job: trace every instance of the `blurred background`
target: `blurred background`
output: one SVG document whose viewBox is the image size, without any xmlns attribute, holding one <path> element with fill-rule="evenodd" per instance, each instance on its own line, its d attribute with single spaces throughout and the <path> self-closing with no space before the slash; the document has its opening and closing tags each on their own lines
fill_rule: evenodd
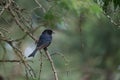
<svg viewBox="0 0 120 80">
<path fill-rule="evenodd" d="M 120 0 L 0 0 L 0 80 L 54 80 L 54 76 L 48 59 L 46 59 L 44 51 L 42 50 L 42 54 L 38 51 L 34 58 L 27 58 L 28 55 L 34 50 L 35 46 L 35 39 L 38 39 L 42 31 L 47 28 L 53 29 L 56 32 L 53 35 L 53 39 L 52 43 L 48 48 L 49 53 L 50 53 L 57 71 L 58 76 L 59 80 L 120 80 L 120 6 Z M 25 55 L 25 63 L 29 65 L 33 70 L 36 77 L 33 79 L 30 74 L 30 70 L 26 71 L 26 67 L 22 60 L 24 60 Z M 41 67 L 42 64 L 42 69 Z"/>
</svg>

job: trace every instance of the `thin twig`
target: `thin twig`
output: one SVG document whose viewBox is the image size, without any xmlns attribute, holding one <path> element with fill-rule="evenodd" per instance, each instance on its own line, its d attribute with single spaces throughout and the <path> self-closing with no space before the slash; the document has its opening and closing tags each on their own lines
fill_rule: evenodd
<svg viewBox="0 0 120 80">
<path fill-rule="evenodd" d="M 9 3 L 5 5 L 2 9 L 0 13 L 0 17 L 2 15 L 5 10 L 6 9 L 10 6 L 11 2 L 10 0 Z"/>
<path fill-rule="evenodd" d="M 40 80 L 41 76 L 42 69 L 43 63 L 43 61 L 42 56 L 43 58 L 41 51 L 40 53 L 40 68 L 39 73 L 38 80 Z"/>
<path fill-rule="evenodd" d="M 0 13 L 0 17 L 2 15 L 5 9 L 5 7 L 3 7 Z"/>
<path fill-rule="evenodd" d="M 46 50 L 45 52 L 48 58 L 48 59 L 50 62 L 52 69 L 52 70 L 54 73 L 55 80 L 58 80 L 58 76 L 56 70 L 52 59 L 48 51 Z"/>
<path fill-rule="evenodd" d="M 20 61 L 15 60 L 9 61 L 11 60 L 4 60 L 6 61 L 2 60 L 0 61 L 2 62 L 6 62 L 4 61 L 9 62 L 19 62 L 23 63 L 23 64 L 28 71 L 32 78 L 34 79 L 35 78 L 35 74 L 34 71 L 30 65 L 25 62 L 27 61 L 25 61 L 21 50 L 20 50 L 12 44 L 14 43 L 10 41 L 12 40 L 10 40 L 6 38 L 2 38 L 4 39 L 0 39 L 8 43 L 13 49 L 16 54 L 20 59 Z M 27 73 L 26 72 L 26 74 L 27 74 Z"/>
<path fill-rule="evenodd" d="M 69 61 L 65 56 L 64 54 L 60 53 L 56 52 L 58 53 L 54 53 L 50 55 L 52 56 L 56 54 L 59 55 L 64 59 L 65 63 L 66 70 L 67 74 L 68 75 L 70 67 L 69 66 Z"/>
<path fill-rule="evenodd" d="M 49 56 L 52 56 L 56 54 L 61 56 L 64 60 L 64 61 L 68 63 L 69 62 L 64 55 L 65 54 L 59 53 L 54 53 Z"/>
<path fill-rule="evenodd" d="M 15 12 L 10 8 L 9 9 L 9 10 L 14 19 L 16 23 L 22 31 L 29 35 L 32 39 L 36 41 L 36 40 L 30 32 L 24 29 L 22 24 L 21 24 L 19 20 L 16 16 Z"/>
<path fill-rule="evenodd" d="M 29 80 L 27 68 L 25 66 L 25 72 L 26 78 L 24 79 Z"/>
<path fill-rule="evenodd" d="M 43 12 L 46 13 L 46 11 L 44 7 L 37 1 L 39 0 L 33 0 L 37 3 L 35 4 L 38 4 L 39 8 L 42 8 Z"/>
<path fill-rule="evenodd" d="M 29 73 L 34 80 L 36 77 L 36 75 L 32 67 L 28 64 L 26 64 L 26 66 L 28 69 Z"/>
</svg>

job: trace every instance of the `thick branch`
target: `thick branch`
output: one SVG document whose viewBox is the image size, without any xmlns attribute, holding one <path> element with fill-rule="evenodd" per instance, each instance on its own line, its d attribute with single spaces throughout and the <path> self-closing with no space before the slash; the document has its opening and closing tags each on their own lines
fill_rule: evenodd
<svg viewBox="0 0 120 80">
<path fill-rule="evenodd" d="M 0 62 L 24 62 L 21 60 L 0 60 Z"/>
<path fill-rule="evenodd" d="M 52 69 L 54 73 L 55 80 L 58 80 L 58 76 L 56 70 L 52 59 L 48 51 L 46 50 L 45 52 L 50 62 Z"/>
<path fill-rule="evenodd" d="M 24 63 L 25 62 L 27 61 L 22 60 L 0 60 L 0 62 L 19 62 Z M 28 61 L 26 62 L 30 61 L 28 62 L 34 62 L 30 60 L 26 60 Z"/>
</svg>

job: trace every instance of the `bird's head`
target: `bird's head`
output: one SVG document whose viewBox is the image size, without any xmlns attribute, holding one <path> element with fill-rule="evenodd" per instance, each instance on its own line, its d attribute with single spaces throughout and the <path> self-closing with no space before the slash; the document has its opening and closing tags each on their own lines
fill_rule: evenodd
<svg viewBox="0 0 120 80">
<path fill-rule="evenodd" d="M 50 35 L 52 35 L 54 32 L 50 29 L 45 29 L 42 33 L 42 34 L 46 34 L 46 33 Z"/>
</svg>

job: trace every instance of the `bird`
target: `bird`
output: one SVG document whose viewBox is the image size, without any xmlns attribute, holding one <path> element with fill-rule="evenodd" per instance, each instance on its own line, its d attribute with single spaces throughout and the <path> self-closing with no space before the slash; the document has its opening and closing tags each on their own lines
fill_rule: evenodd
<svg viewBox="0 0 120 80">
<path fill-rule="evenodd" d="M 27 57 L 34 57 L 37 51 L 43 49 L 46 51 L 48 46 L 51 44 L 52 40 L 52 34 L 54 33 L 53 30 L 49 29 L 45 29 L 40 36 L 38 42 L 37 40 L 37 45 L 33 52 Z"/>
</svg>

